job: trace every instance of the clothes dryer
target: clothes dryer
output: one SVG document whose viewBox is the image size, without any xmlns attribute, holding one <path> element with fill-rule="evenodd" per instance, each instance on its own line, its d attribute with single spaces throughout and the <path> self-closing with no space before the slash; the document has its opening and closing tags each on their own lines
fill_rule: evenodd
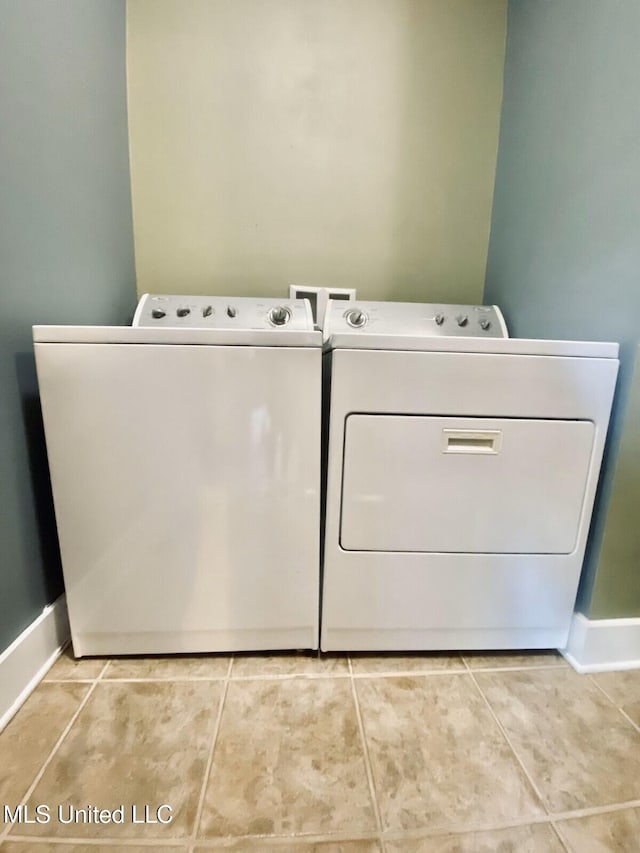
<svg viewBox="0 0 640 853">
<path fill-rule="evenodd" d="M 565 646 L 575 601 L 618 370 L 618 344 L 607 343 L 510 339 L 497 307 L 358 302 L 347 308 L 330 302 L 324 329 L 325 371 L 329 403 L 321 642 L 322 650 L 392 650 L 542 648 Z"/>
<path fill-rule="evenodd" d="M 272 649 L 318 648 L 321 359 L 321 333 L 314 331 L 309 303 L 295 300 L 147 295 L 141 299 L 132 327 L 34 326 L 34 345 L 74 652 L 75 656 Z"/>
</svg>

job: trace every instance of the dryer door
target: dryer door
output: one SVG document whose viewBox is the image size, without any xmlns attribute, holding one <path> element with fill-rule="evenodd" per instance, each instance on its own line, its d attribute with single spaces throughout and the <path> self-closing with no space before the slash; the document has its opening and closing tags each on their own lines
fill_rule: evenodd
<svg viewBox="0 0 640 853">
<path fill-rule="evenodd" d="M 344 453 L 340 542 L 343 549 L 361 551 L 569 554 L 576 546 L 594 440 L 594 425 L 591 421 L 440 417 L 352 414 L 346 419 Z"/>
</svg>

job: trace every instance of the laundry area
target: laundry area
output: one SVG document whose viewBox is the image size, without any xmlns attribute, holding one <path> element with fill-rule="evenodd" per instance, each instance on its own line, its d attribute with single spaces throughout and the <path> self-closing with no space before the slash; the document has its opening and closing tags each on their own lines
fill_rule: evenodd
<svg viewBox="0 0 640 853">
<path fill-rule="evenodd" d="M 388 853 L 440 851 L 640 851 L 640 347 L 638 110 L 640 10 L 634 0 L 326 0 L 0 0 L 0 99 L 5 127 L 0 141 L 2 418 L 0 427 L 0 853 L 171 850 L 260 850 Z"/>
</svg>

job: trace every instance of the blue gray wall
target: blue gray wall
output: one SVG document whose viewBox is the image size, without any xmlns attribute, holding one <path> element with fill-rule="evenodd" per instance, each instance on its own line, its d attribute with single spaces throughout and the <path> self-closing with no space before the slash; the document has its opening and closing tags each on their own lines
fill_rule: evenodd
<svg viewBox="0 0 640 853">
<path fill-rule="evenodd" d="M 609 440 L 579 597 L 581 611 L 599 616 L 640 615 L 640 565 L 620 562 L 614 568 L 601 562 L 601 545 L 614 478 L 615 462 L 624 425 L 640 321 L 640 6 L 637 0 L 510 0 L 508 11 L 504 95 L 484 301 L 502 305 L 513 336 L 613 340 L 621 343 L 621 369 Z M 620 613 L 620 597 L 612 594 L 625 577 L 625 612 Z M 594 582 L 598 590 L 597 608 L 592 612 Z M 638 537 L 637 524 L 625 535 Z M 638 553 L 638 547 L 629 547 L 626 553 Z"/>
<path fill-rule="evenodd" d="M 128 321 L 136 303 L 129 178 L 125 74 L 125 1 L 113 0 L 0 0 L 0 421 L 0 652 L 63 590 L 31 340 L 32 323 L 116 323 Z"/>
</svg>

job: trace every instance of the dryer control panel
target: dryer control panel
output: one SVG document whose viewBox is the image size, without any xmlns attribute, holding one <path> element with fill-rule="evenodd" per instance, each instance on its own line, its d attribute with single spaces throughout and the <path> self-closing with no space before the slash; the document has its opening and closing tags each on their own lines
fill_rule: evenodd
<svg viewBox="0 0 640 853">
<path fill-rule="evenodd" d="M 508 331 L 500 309 L 496 306 L 418 303 L 373 302 L 356 301 L 346 305 L 338 303 L 330 304 L 324 329 L 325 338 L 338 333 L 359 331 L 364 334 L 410 337 L 475 337 L 508 338 Z"/>
<path fill-rule="evenodd" d="M 308 331 L 314 329 L 311 308 L 308 300 L 240 297 L 159 295 L 146 294 L 141 297 L 132 323 L 133 327 L 170 327 L 202 329 L 282 330 Z"/>
</svg>

